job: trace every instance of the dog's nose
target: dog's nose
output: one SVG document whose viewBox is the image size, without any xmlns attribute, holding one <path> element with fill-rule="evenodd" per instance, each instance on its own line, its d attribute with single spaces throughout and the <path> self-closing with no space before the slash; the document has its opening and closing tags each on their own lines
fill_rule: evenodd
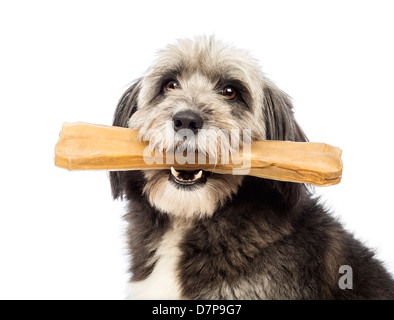
<svg viewBox="0 0 394 320">
<path fill-rule="evenodd" d="M 182 129 L 189 129 L 193 131 L 196 134 L 199 128 L 200 130 L 203 126 L 203 119 L 199 115 L 192 111 L 186 110 L 187 111 L 182 111 L 178 112 L 173 116 L 174 130 L 178 131 Z"/>
</svg>

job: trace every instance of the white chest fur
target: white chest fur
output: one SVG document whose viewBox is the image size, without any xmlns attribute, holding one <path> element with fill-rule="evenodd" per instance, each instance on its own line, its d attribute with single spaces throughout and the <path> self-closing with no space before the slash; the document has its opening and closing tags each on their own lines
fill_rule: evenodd
<svg viewBox="0 0 394 320">
<path fill-rule="evenodd" d="M 164 235 L 160 243 L 152 260 L 152 262 L 157 261 L 153 270 L 149 277 L 141 281 L 131 281 L 129 287 L 129 299 L 144 300 L 165 300 L 180 299 L 180 287 L 178 279 L 178 273 L 177 269 L 180 255 L 179 245 L 183 238 L 184 233 L 189 225 L 184 221 L 175 221 L 172 226 Z"/>
</svg>

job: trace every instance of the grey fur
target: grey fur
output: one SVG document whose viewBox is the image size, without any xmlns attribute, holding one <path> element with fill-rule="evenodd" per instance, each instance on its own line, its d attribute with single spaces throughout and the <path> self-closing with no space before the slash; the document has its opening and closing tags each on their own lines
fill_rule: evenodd
<svg viewBox="0 0 394 320">
<path fill-rule="evenodd" d="M 162 258 L 157 252 L 174 226 L 185 225 L 176 248 L 179 258 L 174 269 L 179 287 L 179 298 L 190 299 L 394 299 L 394 281 L 380 262 L 374 258 L 373 252 L 360 243 L 335 220 L 303 184 L 288 183 L 256 178 L 211 174 L 206 185 L 190 190 L 175 188 L 168 179 L 169 172 L 164 170 L 148 172 L 111 172 L 112 191 L 115 198 L 125 196 L 128 201 L 129 241 L 131 260 L 132 283 L 141 283 L 150 277 Z M 124 94 L 115 113 L 114 125 L 138 129 L 141 139 L 160 144 L 163 135 L 157 135 L 153 129 L 162 130 L 165 122 L 180 110 L 191 109 L 202 117 L 206 128 L 251 129 L 254 140 L 269 139 L 278 140 L 307 141 L 306 136 L 294 118 L 290 98 L 265 77 L 255 60 L 245 52 L 226 45 L 212 38 L 201 37 L 194 40 L 182 40 L 160 52 L 159 58 L 143 77 Z M 341 290 L 338 285 L 340 265 L 352 266 L 354 283 L 352 290 Z M 219 94 L 225 85 L 235 86 L 241 95 L 237 101 L 227 101 Z M 182 88 L 165 93 L 161 88 L 169 80 L 177 80 Z M 175 146 L 165 145 L 169 149 Z"/>
</svg>

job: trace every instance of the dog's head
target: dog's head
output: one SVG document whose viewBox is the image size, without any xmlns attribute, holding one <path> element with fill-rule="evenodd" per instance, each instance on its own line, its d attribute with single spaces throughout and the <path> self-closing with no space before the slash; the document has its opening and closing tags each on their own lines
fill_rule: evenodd
<svg viewBox="0 0 394 320">
<path fill-rule="evenodd" d="M 306 137 L 294 119 L 290 98 L 264 76 L 255 60 L 246 52 L 224 44 L 212 38 L 203 37 L 192 40 L 183 40 L 161 51 L 158 59 L 148 71 L 146 75 L 129 88 L 122 97 L 115 113 L 114 125 L 137 129 L 141 140 L 150 141 L 151 146 L 160 146 L 166 150 L 176 148 L 174 140 L 165 139 L 168 123 L 172 123 L 172 129 L 176 132 L 186 129 L 200 136 L 219 129 L 230 131 L 234 129 L 250 129 L 252 140 L 279 140 L 306 141 Z M 243 180 L 242 176 L 214 174 L 203 171 L 152 170 L 144 172 L 143 193 L 154 207 L 160 211 L 179 216 L 209 216 L 237 191 Z M 115 199 L 123 194 L 125 186 L 122 182 L 122 173 L 113 172 L 110 176 Z M 212 152 L 206 145 L 196 143 L 194 147 L 208 155 Z"/>
</svg>

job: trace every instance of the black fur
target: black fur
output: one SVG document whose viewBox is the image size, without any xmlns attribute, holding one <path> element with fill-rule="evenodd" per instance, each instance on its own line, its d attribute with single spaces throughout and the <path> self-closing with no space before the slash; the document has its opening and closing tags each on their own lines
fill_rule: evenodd
<svg viewBox="0 0 394 320">
<path fill-rule="evenodd" d="M 342 227 L 308 192 L 305 188 L 301 188 L 301 200 L 296 203 L 288 204 L 270 181 L 247 176 L 242 187 L 232 201 L 215 213 L 213 217 L 195 221 L 191 232 L 187 234 L 181 246 L 180 276 L 184 297 L 190 299 L 235 299 L 239 298 L 256 299 L 262 298 L 261 293 L 254 288 L 261 286 L 265 298 L 272 299 L 394 299 L 394 282 L 370 250 L 366 248 L 350 234 L 344 231 Z M 153 244 L 159 241 L 171 223 L 171 218 L 153 209 L 141 194 L 144 181 L 141 172 L 128 172 L 123 175 L 123 182 L 129 204 L 129 213 L 125 216 L 129 224 L 129 242 L 130 252 L 133 257 L 131 270 L 135 281 L 142 280 L 150 274 L 155 265 L 146 265 L 154 253 Z M 341 290 L 338 284 L 340 276 L 339 269 L 340 265 L 350 265 L 353 269 L 353 289 Z M 238 283 L 241 278 L 251 286 L 232 290 L 223 290 L 223 282 L 230 288 Z"/>
<path fill-rule="evenodd" d="M 394 298 L 393 281 L 378 261 L 373 258 L 373 253 L 365 248 L 342 228 L 304 188 L 301 194 L 301 201 L 291 207 L 283 205 L 283 196 L 277 192 L 270 182 L 252 177 L 247 177 L 238 193 L 227 206 L 217 211 L 212 218 L 196 222 L 194 230 L 187 235 L 182 246 L 184 254 L 181 263 L 181 276 L 183 280 L 184 296 L 194 299 L 216 298 L 223 299 L 245 298 L 258 299 L 263 295 L 255 288 L 260 288 L 266 299 L 353 299 Z M 354 290 L 341 290 L 338 285 L 339 276 L 338 269 L 343 263 L 354 267 Z M 247 284 L 244 288 L 237 288 L 240 279 L 244 279 Z M 227 283 L 232 290 L 223 292 L 223 283 Z M 340 243 L 341 248 L 340 252 L 335 243 Z"/>
</svg>

